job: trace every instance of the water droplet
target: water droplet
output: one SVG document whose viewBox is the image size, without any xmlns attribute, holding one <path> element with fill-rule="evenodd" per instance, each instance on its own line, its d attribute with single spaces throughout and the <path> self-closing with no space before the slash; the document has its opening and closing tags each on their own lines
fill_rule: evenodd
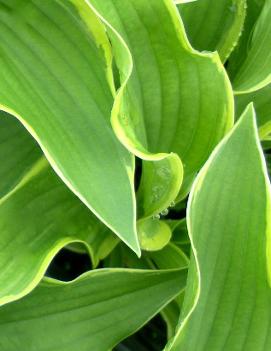
<svg viewBox="0 0 271 351">
<path fill-rule="evenodd" d="M 161 215 L 164 216 L 168 215 L 169 211 L 167 208 L 165 209 L 162 211 L 161 210 Z"/>
<path fill-rule="evenodd" d="M 160 218 L 160 214 L 156 214 L 152 216 L 152 219 L 155 220 L 159 220 Z"/>
<path fill-rule="evenodd" d="M 171 206 L 171 208 L 175 206 L 175 201 L 172 201 L 169 206 L 170 208 Z"/>
</svg>

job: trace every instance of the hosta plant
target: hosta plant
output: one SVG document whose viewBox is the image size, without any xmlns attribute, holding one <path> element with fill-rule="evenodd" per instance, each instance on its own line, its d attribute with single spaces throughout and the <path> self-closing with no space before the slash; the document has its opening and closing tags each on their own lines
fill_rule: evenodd
<svg viewBox="0 0 271 351">
<path fill-rule="evenodd" d="M 271 239 L 269 174 L 271 167 L 271 0 L 266 0 L 0 0 L 0 333 L 0 351 L 106 351 L 110 350 L 137 351 L 271 351 Z"/>
</svg>

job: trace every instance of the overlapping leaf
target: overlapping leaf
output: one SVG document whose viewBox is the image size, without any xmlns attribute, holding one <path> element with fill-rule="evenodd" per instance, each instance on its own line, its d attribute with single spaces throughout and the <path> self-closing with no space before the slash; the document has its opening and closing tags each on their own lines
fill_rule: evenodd
<svg viewBox="0 0 271 351">
<path fill-rule="evenodd" d="M 180 325 L 175 338 L 168 346 L 166 350 L 206 351 L 228 350 L 241 351 L 269 350 L 271 346 L 270 330 L 271 310 L 270 265 L 270 185 L 262 152 L 258 138 L 253 108 L 251 104 L 232 131 L 216 149 L 198 176 L 190 196 L 188 208 L 188 225 L 194 254 L 189 269 L 188 282 Z"/>
<path fill-rule="evenodd" d="M 189 260 L 182 250 L 172 243 L 170 243 L 162 249 L 158 251 L 149 252 L 145 251 L 140 259 L 123 245 L 119 245 L 107 258 L 105 262 L 106 267 L 117 267 L 121 266 L 125 267 L 141 269 L 173 269 L 179 268 L 183 269 L 187 268 Z M 180 313 L 180 306 L 181 306 L 184 294 L 184 289 L 182 289 L 173 301 L 164 308 L 162 309 L 161 314 L 167 325 L 167 332 L 170 337 L 174 335 L 175 328 L 177 324 Z"/>
<path fill-rule="evenodd" d="M 108 267 L 117 267 L 122 266 L 130 268 L 143 269 L 166 269 L 183 268 L 187 268 L 189 260 L 185 253 L 178 247 L 174 243 L 170 242 L 165 247 L 160 250 L 156 251 L 143 251 L 142 257 L 138 258 L 133 252 L 123 245 L 121 244 L 118 245 L 111 254 L 106 261 L 105 266 Z"/>
<path fill-rule="evenodd" d="M 201 0 L 194 3 L 179 5 L 179 9 L 187 32 L 188 37 L 192 45 L 197 49 L 202 51 L 205 50 L 213 51 L 217 50 L 222 61 L 225 61 L 237 43 L 243 27 L 246 13 L 246 0 Z"/>
<path fill-rule="evenodd" d="M 245 28 L 246 33 L 243 46 L 241 44 L 241 54 L 242 60 L 237 60 L 240 64 L 232 77 L 233 85 L 235 92 L 239 94 L 252 92 L 264 87 L 270 83 L 271 83 L 271 9 L 271 0 L 266 0 L 264 3 L 260 0 L 260 6 L 256 0 L 250 0 L 248 3 L 248 10 L 250 13 L 248 23 Z M 257 17 L 258 12 L 260 12 L 259 16 Z"/>
<path fill-rule="evenodd" d="M 121 269 L 117 270 L 102 270 L 89 272 L 70 283 L 62 283 L 52 280 L 46 280 L 30 294 L 21 300 L 2 307 L 0 311 L 0 350 L 16 351 L 20 350 L 35 351 L 73 351 L 77 349 L 84 351 L 107 351 L 123 339 L 134 332 L 144 324 L 166 304 L 179 293 L 185 284 L 186 276 L 186 271 L 140 271 Z"/>
<path fill-rule="evenodd" d="M 232 95 L 229 82 L 217 55 L 209 54 L 201 54 L 193 50 L 188 43 L 181 20 L 172 1 L 121 1 L 104 1 L 88 0 L 87 2 L 95 7 L 108 29 L 122 85 L 116 98 L 113 111 L 112 122 L 115 132 L 126 147 L 143 159 L 158 159 L 158 154 L 150 155 L 150 153 L 173 152 L 179 155 L 185 166 L 185 175 L 187 180 L 196 172 L 208 156 L 212 148 L 232 124 Z M 143 201 L 143 213 L 148 210 L 152 198 L 148 196 L 148 200 Z M 145 186 L 150 189 L 149 174 L 144 182 L 149 184 Z M 163 175 L 166 179 L 166 168 Z"/>
<path fill-rule="evenodd" d="M 0 198 L 6 194 L 14 187 L 41 156 L 41 152 L 38 147 L 33 138 L 19 125 L 18 121 L 2 111 L 0 111 L 0 161 L 1 165 L 0 170 Z"/>
<path fill-rule="evenodd" d="M 174 337 L 165 349 L 172 351 L 265 351 L 271 349 L 270 186 L 257 132 L 253 107 L 249 107 L 226 138 L 219 144 L 195 181 L 189 201 L 187 217 L 190 241 L 187 234 L 186 219 L 159 221 L 158 214 L 187 195 L 194 178 L 214 148 L 233 125 L 233 94 L 229 80 L 217 54 L 198 52 L 191 47 L 175 4 L 183 1 L 163 0 L 51 0 L 0 0 L 0 107 L 17 118 L 32 135 L 34 139 L 9 115 L 0 111 L 0 175 L 3 180 L 0 187 L 0 305 L 0 349 L 5 351 L 22 350 L 33 351 L 66 350 L 107 351 L 139 328 L 160 310 L 167 324 L 168 336 Z M 238 118 L 247 102 L 254 101 L 257 112 L 260 138 L 270 141 L 270 56 L 271 0 L 247 0 L 248 8 L 244 31 L 239 44 L 227 63 L 227 69 L 234 80 Z M 201 50 L 218 50 L 224 62 L 238 40 L 245 16 L 245 0 L 200 0 L 182 6 L 181 11 L 192 45 Z M 37 287 L 54 255 L 65 245 L 80 243 L 89 252 L 94 268 L 105 257 L 104 266 L 136 267 L 144 270 L 118 269 L 94 270 L 67 284 L 46 278 Z M 137 196 L 137 229 L 134 181 L 134 157 L 132 153 L 144 161 Z M 116 238 L 110 228 L 139 255 L 138 233 L 143 254 L 141 259 Z M 51 169 L 36 143 L 37 142 L 58 175 Z M 187 264 L 189 268 L 188 285 L 185 291 Z M 174 336 L 174 330 L 180 313 L 180 319 Z M 192 247 L 191 263 L 187 258 Z"/>
<path fill-rule="evenodd" d="M 236 110 L 236 116 L 239 117 L 247 104 L 253 102 L 256 110 L 257 118 L 257 122 L 259 130 L 259 135 L 262 140 L 270 140 L 271 136 L 271 83 L 265 87 L 257 91 L 247 94 L 243 94 L 235 96 Z"/>
<path fill-rule="evenodd" d="M 187 267 L 189 261 L 185 254 L 184 254 L 182 250 L 172 243 L 170 243 L 161 250 L 149 253 L 148 253 L 147 257 L 152 260 L 159 269 L 165 269 L 182 268 Z"/>
<path fill-rule="evenodd" d="M 187 257 L 182 250 L 172 243 L 170 243 L 165 247 L 159 251 L 148 253 L 147 259 L 154 263 L 154 265 L 160 269 L 179 268 L 187 268 L 189 261 Z M 179 319 L 183 298 L 186 290 L 182 290 L 178 296 L 160 312 L 165 321 L 167 325 L 167 333 L 169 338 L 175 335 L 175 330 Z"/>
<path fill-rule="evenodd" d="M 86 245 L 92 259 L 93 265 L 97 265 L 100 258 L 109 253 L 114 243 L 113 233 L 100 222 L 57 177 L 46 160 L 42 157 L 24 177 L 13 190 L 0 200 L 0 287 L 0 305 L 17 299 L 26 294 L 34 288 L 42 278 L 50 262 L 56 253 L 64 246 L 72 242 L 82 242 Z M 107 252 L 103 252 L 105 243 L 107 247 Z"/>
<path fill-rule="evenodd" d="M 188 255 L 190 255 L 191 248 L 190 241 L 187 229 L 187 226 L 186 219 L 184 218 L 180 220 L 174 220 L 168 221 L 172 229 L 172 239 L 173 243 L 179 247 Z"/>
<path fill-rule="evenodd" d="M 254 28 L 257 20 L 260 14 L 264 4 L 266 0 L 246 0 L 247 5 L 245 21 L 243 29 L 237 45 L 227 61 L 227 70 L 230 75 L 231 81 L 242 65 L 246 58 L 249 46 L 249 44 L 252 34 Z"/>
<path fill-rule="evenodd" d="M 210 54 L 204 55 L 195 52 L 188 43 L 182 24 L 175 7 L 171 1 L 131 1 L 88 1 L 89 7 L 93 9 L 105 24 L 112 44 L 114 57 L 119 71 L 121 86 L 116 96 L 112 113 L 112 125 L 121 142 L 132 152 L 144 160 L 141 182 L 138 192 L 138 216 L 149 222 L 148 218 L 166 209 L 176 197 L 179 191 L 183 175 L 181 157 L 185 167 L 185 182 L 181 196 L 186 195 L 195 174 L 210 153 L 212 148 L 221 138 L 232 123 L 232 94 L 229 83 L 218 57 Z M 161 233 L 164 229 L 153 222 L 152 235 Z M 212 81 L 206 78 L 210 76 L 214 77 Z M 202 97 L 201 91 L 206 92 Z M 175 134 L 170 133 L 174 128 Z"/>
<path fill-rule="evenodd" d="M 134 162 L 133 158 L 118 141 L 110 126 L 110 114 L 113 101 L 108 80 L 108 70 L 106 66 L 104 49 L 106 37 L 99 29 L 99 21 L 92 15 L 92 25 L 98 28 L 94 38 L 71 4 L 67 1 L 17 0 L 0 0 L 0 104 L 1 108 L 17 117 L 37 140 L 50 163 L 61 178 L 84 203 L 134 250 L 139 254 L 139 248 L 136 233 L 135 198 L 133 186 L 133 176 Z M 103 41 L 102 47 L 96 45 L 96 40 L 99 35 Z"/>
</svg>

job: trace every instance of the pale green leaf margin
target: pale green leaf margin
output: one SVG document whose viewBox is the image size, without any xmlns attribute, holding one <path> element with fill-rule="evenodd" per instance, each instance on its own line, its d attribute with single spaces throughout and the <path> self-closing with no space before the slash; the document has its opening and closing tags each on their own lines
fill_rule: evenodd
<svg viewBox="0 0 271 351">
<path fill-rule="evenodd" d="M 271 186 L 267 169 L 258 134 L 255 111 L 252 103 L 247 107 L 242 116 L 231 130 L 217 146 L 197 176 L 194 182 L 188 199 L 187 208 L 187 222 L 188 234 L 190 239 L 192 252 L 194 256 L 198 281 L 196 287 L 193 304 L 190 310 L 184 318 L 179 328 L 178 327 L 174 336 L 165 347 L 164 351 L 171 351 L 175 343 L 182 332 L 182 331 L 196 307 L 201 293 L 201 274 L 197 255 L 197 251 L 194 244 L 191 227 L 192 229 L 190 214 L 194 197 L 201 187 L 210 165 L 216 157 L 220 150 L 227 142 L 246 116 L 246 113 L 252 110 L 255 139 L 261 160 L 262 160 L 262 171 L 266 180 L 266 187 L 268 195 L 267 198 L 267 206 L 266 219 L 267 223 L 266 228 L 266 237 L 267 277 L 270 288 L 271 286 L 271 220 L 270 216 L 271 210 Z"/>
<path fill-rule="evenodd" d="M 79 199 L 94 213 L 96 217 L 100 220 L 111 230 L 117 235 L 119 236 L 118 231 L 114 228 L 101 217 L 91 205 L 72 184 L 65 176 L 54 160 L 50 153 L 43 144 L 33 128 L 27 122 L 22 116 L 12 109 L 5 105 L 0 104 L 0 110 L 1 110 L 15 117 L 26 129 L 37 142 L 44 154 L 56 173 L 60 178 Z M 83 16 L 83 19 L 92 31 L 91 32 L 94 36 L 95 43 L 98 47 L 101 46 L 104 52 L 105 60 L 107 65 L 106 70 L 106 74 L 109 86 L 113 95 L 115 94 L 115 90 L 113 78 L 113 74 L 111 69 L 112 55 L 109 42 L 103 27 L 93 11 L 88 11 L 87 16 Z M 134 178 L 134 169 L 130 169 L 126 168 L 127 174 L 130 181 L 133 204 L 133 208 L 136 208 L 136 199 L 133 186 Z M 140 258 L 141 252 L 137 235 L 135 238 L 137 246 L 133 247 L 121 237 L 120 237 Z M 84 14 L 85 8 L 81 6 L 82 4 L 80 0 L 68 0 L 76 6 L 81 14 Z M 137 233 L 136 222 L 134 219 L 134 232 Z"/>
</svg>

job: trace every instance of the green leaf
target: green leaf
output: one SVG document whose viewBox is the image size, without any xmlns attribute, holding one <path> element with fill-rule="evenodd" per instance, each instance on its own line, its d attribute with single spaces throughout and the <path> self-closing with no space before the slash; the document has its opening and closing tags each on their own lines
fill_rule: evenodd
<svg viewBox="0 0 271 351">
<path fill-rule="evenodd" d="M 146 257 L 152 260 L 159 269 L 167 269 L 180 268 L 184 268 L 188 266 L 189 261 L 187 257 L 181 249 L 171 242 L 162 249 L 158 251 L 149 252 Z"/>
<path fill-rule="evenodd" d="M 236 95 L 235 99 L 236 111 L 236 117 L 239 117 L 247 104 L 253 102 L 256 110 L 257 118 L 257 122 L 259 131 L 259 135 L 261 140 L 271 140 L 271 83 L 265 87 L 257 91 L 247 94 Z"/>
<path fill-rule="evenodd" d="M 187 228 L 186 218 L 184 218 L 180 220 L 170 220 L 169 223 L 172 229 L 173 233 L 173 239 L 174 243 L 181 246 L 182 245 L 190 243 Z"/>
<path fill-rule="evenodd" d="M 171 155 L 159 161 L 151 162 L 143 162 L 143 166 L 139 189 L 137 190 L 138 218 L 147 218 L 155 215 L 158 217 L 160 212 L 167 211 L 167 207 L 172 203 L 173 203 L 177 196 L 183 179 L 183 168 L 180 162 L 179 157 L 175 154 L 169 154 Z"/>
<path fill-rule="evenodd" d="M 246 58 L 252 35 L 257 20 L 260 14 L 264 4 L 265 0 L 246 0 L 247 5 L 246 14 L 244 25 L 241 36 L 236 47 L 230 56 L 227 62 L 227 70 L 229 74 L 232 82 L 234 76 L 242 65 Z"/>
<path fill-rule="evenodd" d="M 138 221 L 137 226 L 138 229 L 140 246 L 142 250 L 153 251 L 160 250 L 167 245 L 170 240 L 171 236 L 171 230 L 169 226 L 163 221 L 159 221 L 159 219 L 151 218 L 143 219 Z"/>
<path fill-rule="evenodd" d="M 98 271 L 90 271 L 69 284 L 47 279 L 30 294 L 21 300 L 2 307 L 0 311 L 0 350 L 11 351 L 25 350 L 30 351 L 60 350 L 71 351 L 77 350 L 84 351 L 107 351 L 138 329 L 174 298 L 183 287 L 186 279 L 186 270 L 160 271 L 141 271 L 120 269 L 116 270 L 103 269 Z"/>
<path fill-rule="evenodd" d="M 105 36 L 98 32 L 103 41 L 101 46 L 97 45 L 97 38 L 92 36 L 87 27 L 81 19 L 73 5 L 66 1 L 19 0 L 0 0 L 0 108 L 12 114 L 19 119 L 37 141 L 54 169 L 70 189 L 111 229 L 128 245 L 139 254 L 140 250 L 136 233 L 135 198 L 133 186 L 134 159 L 117 140 L 110 126 L 110 115 L 113 102 L 106 62 L 109 53 L 105 51 Z M 92 25 L 100 30 L 98 18 L 92 13 Z"/>
<path fill-rule="evenodd" d="M 184 268 L 188 266 L 189 261 L 187 257 L 182 250 L 172 243 L 170 243 L 161 250 L 147 253 L 146 258 L 155 264 L 155 267 L 161 269 Z M 180 307 L 186 290 L 182 290 L 176 298 L 161 311 L 161 314 L 165 321 L 167 326 L 168 339 L 174 336 L 176 328 L 180 314 Z"/>
<path fill-rule="evenodd" d="M 260 89 L 271 83 L 271 10 L 271 0 L 266 0 L 262 8 L 262 10 L 250 34 L 245 53 L 246 53 L 245 57 L 233 78 L 233 86 L 236 94 L 241 94 L 255 91 Z"/>
<path fill-rule="evenodd" d="M 242 31 L 246 13 L 246 0 L 201 0 L 194 3 L 181 5 L 178 6 L 180 12 L 186 29 L 189 40 L 193 47 L 201 51 L 206 50 L 218 52 L 222 61 L 225 62 L 227 58 L 237 43 Z"/>
<path fill-rule="evenodd" d="M 41 156 L 41 152 L 34 140 L 24 129 L 18 122 L 16 119 L 1 111 L 0 112 L 0 162 L 1 166 L 0 171 L 0 177 L 1 181 L 0 186 L 0 198 L 6 194 L 17 184 L 33 165 Z"/>
<path fill-rule="evenodd" d="M 268 172 L 269 178 L 270 180 L 271 176 L 271 155 L 269 154 L 265 154 L 266 164 Z"/>
<path fill-rule="evenodd" d="M 110 254 L 111 255 L 107 256 L 103 262 L 103 267 L 107 268 L 107 267 L 111 268 L 126 267 L 128 266 L 123 262 L 122 248 L 121 244 L 118 244 Z M 142 261 L 142 255 L 140 259 L 139 259 L 136 255 L 136 261 Z M 134 257 L 133 252 L 129 250 L 129 254 Z M 136 267 L 138 266 L 132 268 L 138 268 L 143 269 L 147 267 L 143 266 L 145 267 Z"/>
<path fill-rule="evenodd" d="M 174 0 L 174 3 L 177 4 L 183 4 L 197 1 L 199 0 Z"/>
<path fill-rule="evenodd" d="M 125 246 L 120 244 L 114 250 L 111 254 L 106 260 L 106 267 L 115 267 L 124 266 L 129 268 L 146 269 L 166 269 L 187 268 L 189 262 L 188 258 L 182 250 L 170 241 L 167 245 L 160 250 L 154 251 L 143 251 L 142 257 L 138 258 L 135 253 L 130 250 Z M 110 261 L 113 257 L 113 262 L 111 265 Z M 161 223 L 165 223 L 162 220 Z"/>
<path fill-rule="evenodd" d="M 270 185 L 262 151 L 258 138 L 253 107 L 250 105 L 234 128 L 215 150 L 197 177 L 189 198 L 187 222 L 193 250 L 193 257 L 190 264 L 186 292 L 181 319 L 175 338 L 168 346 L 166 350 L 207 351 L 252 351 L 269 350 L 271 346 L 270 322 L 271 318 L 270 259 Z"/>
<path fill-rule="evenodd" d="M 91 253 L 92 267 L 95 268 L 99 265 L 100 261 L 105 259 L 115 248 L 118 244 L 120 240 L 104 225 L 96 218 L 96 221 L 93 217 L 93 225 L 91 230 L 84 234 L 84 244 L 76 242 L 69 244 L 66 248 L 71 251 L 81 254 L 84 254 L 89 252 L 88 244 L 91 249 Z"/>
<path fill-rule="evenodd" d="M 175 334 L 176 327 L 177 327 L 180 314 L 180 309 L 176 301 L 174 300 L 164 308 L 161 312 L 161 314 L 167 326 L 167 337 L 168 339 L 172 338 Z"/>
<path fill-rule="evenodd" d="M 192 178 L 207 158 L 214 146 L 231 126 L 233 121 L 233 102 L 230 84 L 217 54 L 201 54 L 192 49 L 186 37 L 182 23 L 175 5 L 171 0 L 151 0 L 111 1 L 87 0 L 91 8 L 95 9 L 106 27 L 112 44 L 115 61 L 119 71 L 121 86 L 116 96 L 112 116 L 112 125 L 120 141 L 133 153 L 144 160 L 156 162 L 166 159 L 172 166 L 167 171 L 172 190 L 167 189 L 168 199 L 158 197 L 157 201 L 153 203 L 153 196 L 148 185 L 153 182 L 153 175 L 160 171 L 147 169 L 149 163 L 143 162 L 143 182 L 139 191 L 143 217 L 149 214 L 147 203 L 157 207 L 157 212 L 169 206 L 180 186 L 181 174 L 180 158 L 184 165 L 185 182 L 182 193 L 187 193 Z M 159 181 L 163 187 L 164 182 Z"/>
<path fill-rule="evenodd" d="M 142 257 L 140 259 L 132 252 L 122 245 L 120 250 L 114 250 L 113 255 L 117 258 L 121 260 L 117 262 L 115 260 L 110 262 L 107 258 L 107 264 L 116 267 L 122 265 L 131 268 L 135 268 L 146 269 L 150 268 L 155 269 L 162 269 L 187 268 L 189 261 L 187 257 L 182 250 L 172 243 L 170 243 L 162 249 L 158 251 L 143 251 Z M 161 312 L 161 314 L 166 323 L 167 327 L 167 333 L 169 337 L 172 337 L 179 318 L 180 312 L 180 307 L 182 303 L 184 294 L 184 288 L 175 299 L 164 308 Z"/>
<path fill-rule="evenodd" d="M 167 221 L 170 226 L 171 226 L 172 232 L 172 242 L 178 247 L 189 257 L 190 255 L 191 249 L 191 245 L 188 233 L 187 227 L 186 218 L 184 218 L 180 220 L 171 220 Z"/>
<path fill-rule="evenodd" d="M 98 260 L 104 256 L 104 245 L 112 238 L 112 234 L 64 184 L 55 174 L 43 157 L 35 165 L 22 179 L 13 190 L 0 200 L 0 287 L 0 305 L 20 298 L 28 293 L 39 283 L 52 259 L 59 250 L 66 245 L 73 242 L 80 242 L 86 245 L 94 266 L 98 265 Z"/>
</svg>

